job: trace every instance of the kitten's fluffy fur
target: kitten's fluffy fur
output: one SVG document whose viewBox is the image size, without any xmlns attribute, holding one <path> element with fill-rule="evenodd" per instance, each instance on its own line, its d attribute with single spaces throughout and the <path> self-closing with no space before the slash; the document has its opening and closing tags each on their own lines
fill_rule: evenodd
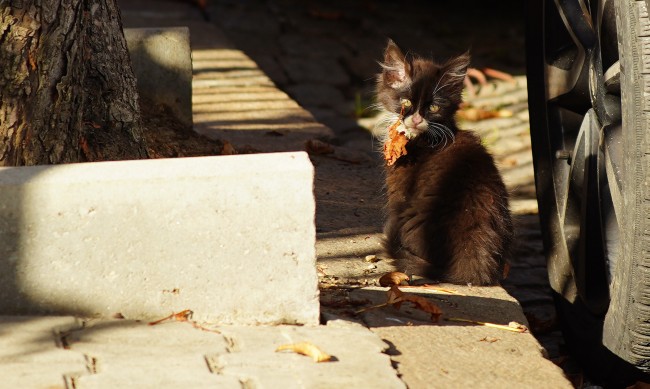
<svg viewBox="0 0 650 389">
<path fill-rule="evenodd" d="M 389 41 L 384 54 L 383 71 L 378 75 L 377 99 L 386 111 L 386 120 L 381 124 L 384 129 L 398 118 L 401 99 L 408 99 L 412 104 L 404 113 L 404 122 L 409 140 L 407 147 L 408 154 L 399 158 L 394 165 L 386 167 L 387 211 L 385 248 L 390 256 L 397 259 L 402 271 L 448 282 L 488 285 L 497 283 L 501 278 L 513 235 L 513 231 L 506 188 L 491 156 L 474 133 L 458 129 L 454 117 L 461 101 L 463 82 L 469 62 L 469 54 L 464 54 L 441 65 L 411 54 L 404 55 L 394 42 Z"/>
</svg>

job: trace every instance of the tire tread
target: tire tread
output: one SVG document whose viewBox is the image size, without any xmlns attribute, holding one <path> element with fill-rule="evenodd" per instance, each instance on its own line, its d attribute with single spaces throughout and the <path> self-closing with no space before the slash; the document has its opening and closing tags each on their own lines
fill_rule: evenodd
<svg viewBox="0 0 650 389">
<path fill-rule="evenodd" d="M 645 0 L 621 0 L 617 14 L 620 60 L 625 163 L 624 184 L 625 207 L 622 217 L 622 255 L 616 266 L 611 288 L 612 293 L 610 305 L 603 328 L 603 343 L 617 355 L 646 372 L 650 372 L 650 287 L 650 258 L 647 254 L 650 250 L 650 199 L 650 166 L 648 157 L 650 141 L 650 95 L 647 91 L 650 85 L 650 20 Z"/>
</svg>

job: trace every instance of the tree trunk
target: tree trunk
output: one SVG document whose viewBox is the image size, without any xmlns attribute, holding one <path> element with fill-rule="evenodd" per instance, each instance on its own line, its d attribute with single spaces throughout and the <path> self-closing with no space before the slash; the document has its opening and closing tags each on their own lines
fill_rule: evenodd
<svg viewBox="0 0 650 389">
<path fill-rule="evenodd" d="M 9 166 L 143 158 L 147 156 L 142 137 L 136 85 L 122 29 L 119 10 L 115 0 L 0 0 L 0 165 Z"/>
</svg>

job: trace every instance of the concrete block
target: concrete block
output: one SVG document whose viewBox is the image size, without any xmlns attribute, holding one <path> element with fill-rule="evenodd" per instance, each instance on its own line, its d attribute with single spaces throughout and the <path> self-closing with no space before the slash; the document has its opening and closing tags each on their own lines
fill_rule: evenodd
<svg viewBox="0 0 650 389">
<path fill-rule="evenodd" d="M 313 168 L 306 153 L 287 153 L 92 163 L 0 169 L 0 311 L 6 313 L 49 313 L 108 317 L 120 312 L 125 318 L 151 320 L 187 309 L 193 310 L 195 320 L 237 324 L 317 323 L 319 312 L 315 251 Z"/>
<path fill-rule="evenodd" d="M 124 32 L 131 59 L 133 70 L 137 79 L 137 87 L 139 95 L 150 102 L 167 106 L 180 122 L 191 128 L 192 124 L 192 66 L 189 31 L 188 27 L 167 27 L 163 28 L 125 28 Z"/>
</svg>

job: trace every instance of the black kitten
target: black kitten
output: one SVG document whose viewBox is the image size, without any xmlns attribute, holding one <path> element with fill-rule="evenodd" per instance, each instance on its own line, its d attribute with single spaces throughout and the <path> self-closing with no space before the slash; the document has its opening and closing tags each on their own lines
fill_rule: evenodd
<svg viewBox="0 0 650 389">
<path fill-rule="evenodd" d="M 402 123 L 397 129 L 409 139 L 406 145 L 407 154 L 398 158 L 394 165 L 386 167 L 387 213 L 385 248 L 390 256 L 397 259 L 402 271 L 448 282 L 481 285 L 495 284 L 501 279 L 513 236 L 513 229 L 505 186 L 492 158 L 475 133 L 458 129 L 455 119 L 455 114 L 462 100 L 463 83 L 469 62 L 469 54 L 464 54 L 441 64 L 410 54 L 404 55 L 393 41 L 389 41 L 384 54 L 383 71 L 378 75 L 377 99 L 386 111 L 385 119 L 380 125 L 386 129 L 403 115 Z"/>
</svg>

